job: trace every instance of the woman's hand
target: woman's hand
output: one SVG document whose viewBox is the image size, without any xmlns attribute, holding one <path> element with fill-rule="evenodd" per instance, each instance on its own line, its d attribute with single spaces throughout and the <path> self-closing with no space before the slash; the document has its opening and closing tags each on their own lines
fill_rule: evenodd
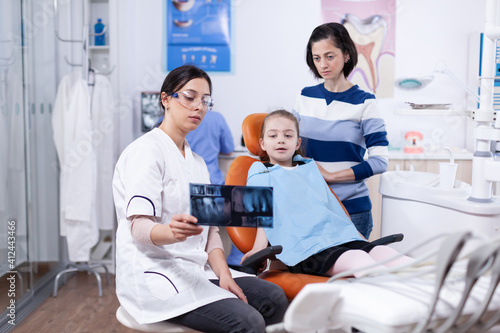
<svg viewBox="0 0 500 333">
<path fill-rule="evenodd" d="M 316 163 L 317 166 L 321 174 L 327 183 L 331 183 L 334 182 L 334 177 L 332 177 L 333 173 L 328 172 L 327 170 L 323 168 L 320 164 Z"/>
<path fill-rule="evenodd" d="M 247 298 L 246 297 L 242 290 L 236 283 L 230 274 L 223 274 L 219 279 L 219 286 L 224 289 L 229 291 L 236 295 L 239 299 L 248 304 Z"/>
<path fill-rule="evenodd" d="M 327 183 L 333 183 L 348 182 L 355 181 L 355 175 L 353 169 L 351 168 L 334 172 L 330 172 L 323 168 L 320 164 L 316 163 L 317 166 L 321 174 Z"/>
<path fill-rule="evenodd" d="M 187 214 L 174 214 L 171 221 L 169 224 L 172 235 L 174 242 L 178 242 L 185 241 L 187 237 L 191 236 L 200 235 L 203 230 L 202 226 L 196 225 L 197 220 L 194 216 Z"/>
<path fill-rule="evenodd" d="M 172 219 L 168 225 L 158 223 L 151 231 L 150 237 L 153 243 L 158 246 L 163 245 L 171 244 L 184 241 L 190 236 L 199 235 L 203 231 L 202 227 L 196 224 L 197 220 L 195 217 L 188 214 L 177 214 L 173 215 Z"/>
</svg>

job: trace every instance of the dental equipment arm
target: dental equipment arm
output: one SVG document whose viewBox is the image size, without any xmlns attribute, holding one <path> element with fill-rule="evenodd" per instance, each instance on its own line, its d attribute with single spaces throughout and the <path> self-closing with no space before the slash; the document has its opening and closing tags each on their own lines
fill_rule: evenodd
<svg viewBox="0 0 500 333">
<path fill-rule="evenodd" d="M 482 323 L 481 319 L 486 312 L 494 294 L 497 287 L 500 281 L 500 242 L 496 242 L 490 245 L 493 245 L 493 249 L 488 245 L 484 247 L 487 251 L 487 254 L 492 262 L 490 275 L 491 277 L 490 284 L 487 292 L 481 304 L 475 312 L 469 319 L 467 322 L 461 325 L 457 333 L 466 333 L 470 331 L 473 326 L 482 326 L 481 328 L 485 331 L 489 330 L 493 325 L 497 323 L 500 318 L 497 315 L 493 322 Z"/>
<path fill-rule="evenodd" d="M 433 314 L 440 295 L 440 292 L 444 284 L 446 278 L 453 264 L 457 258 L 461 250 L 464 246 L 467 240 L 472 236 L 470 232 L 463 232 L 452 235 L 443 242 L 437 259 L 436 276 L 436 282 L 434 291 L 428 312 L 426 317 L 418 323 L 412 333 L 425 333 L 427 326 L 431 320 Z"/>
<path fill-rule="evenodd" d="M 461 315 L 466 302 L 475 284 L 485 271 L 491 266 L 492 258 L 498 250 L 498 244 L 493 243 L 487 244 L 477 249 L 471 254 L 467 267 L 465 279 L 465 286 L 459 303 L 455 308 L 452 314 L 448 318 L 440 327 L 436 329 L 436 333 L 445 333 L 450 331 L 455 326 L 457 321 Z"/>
</svg>

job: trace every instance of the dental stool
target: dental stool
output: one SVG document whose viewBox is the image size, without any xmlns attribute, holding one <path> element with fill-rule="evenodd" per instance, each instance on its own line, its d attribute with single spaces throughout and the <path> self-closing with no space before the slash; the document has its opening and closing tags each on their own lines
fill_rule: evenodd
<svg viewBox="0 0 500 333">
<path fill-rule="evenodd" d="M 255 113 L 249 115 L 243 120 L 242 127 L 242 134 L 246 147 L 253 156 L 239 156 L 234 159 L 228 170 L 225 185 L 245 186 L 249 168 L 254 162 L 259 161 L 258 157 L 262 152 L 259 142 L 263 120 L 267 115 L 267 113 Z M 311 283 L 323 283 L 328 281 L 329 277 L 295 273 L 292 273 L 285 269 L 270 269 L 265 271 L 258 275 L 258 277 L 265 280 L 279 285 L 284 291 L 289 300 L 292 301 L 304 286 Z M 227 232 L 236 247 L 243 253 L 249 252 L 253 246 L 257 229 L 245 227 L 226 227 Z M 242 264 L 242 270 L 248 273 L 256 274 L 261 263 L 268 259 L 273 260 L 283 266 L 283 264 L 274 258 L 274 255 L 279 254 L 283 248 L 279 245 L 274 245 L 262 250 L 247 258 Z M 373 241 L 372 244 L 379 245 L 384 245 L 395 242 L 400 242 L 403 238 L 403 234 L 394 234 Z M 344 211 L 348 214 L 344 207 Z"/>
<path fill-rule="evenodd" d="M 123 325 L 127 327 L 138 331 L 145 332 L 169 333 L 173 333 L 198 332 L 189 328 L 175 324 L 164 321 L 155 323 L 145 324 L 139 324 L 121 305 L 116 312 L 116 317 L 119 322 Z"/>
</svg>

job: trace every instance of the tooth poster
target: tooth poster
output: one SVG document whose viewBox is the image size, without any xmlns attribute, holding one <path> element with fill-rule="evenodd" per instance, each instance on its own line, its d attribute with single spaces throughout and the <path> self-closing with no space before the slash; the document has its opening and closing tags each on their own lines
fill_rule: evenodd
<svg viewBox="0 0 500 333">
<path fill-rule="evenodd" d="M 166 67 L 168 71 L 184 64 L 193 64 L 207 71 L 231 71 L 230 36 L 230 0 L 167 0 L 166 13 Z"/>
<path fill-rule="evenodd" d="M 322 13 L 324 22 L 339 22 L 345 26 L 356 46 L 358 54 L 358 64 L 349 77 L 349 81 L 359 85 L 361 89 L 374 93 L 377 98 L 386 98 L 393 97 L 393 89 L 395 61 L 395 22 L 396 0 L 347 0 L 343 1 L 333 0 L 322 0 Z"/>
</svg>

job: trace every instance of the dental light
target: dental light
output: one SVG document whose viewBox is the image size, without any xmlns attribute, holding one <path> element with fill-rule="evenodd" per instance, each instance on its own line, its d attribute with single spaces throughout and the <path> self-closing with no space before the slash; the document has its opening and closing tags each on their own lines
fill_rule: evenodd
<svg viewBox="0 0 500 333">
<path fill-rule="evenodd" d="M 443 74 L 448 76 L 465 90 L 469 94 L 474 97 L 477 102 L 480 102 L 480 98 L 477 93 L 473 91 L 447 68 L 443 65 L 438 65 L 436 70 L 434 70 L 433 74 L 419 77 L 414 77 L 402 78 L 395 81 L 395 87 L 405 90 L 418 90 L 423 88 L 429 84 L 434 80 L 434 74 Z"/>
</svg>

